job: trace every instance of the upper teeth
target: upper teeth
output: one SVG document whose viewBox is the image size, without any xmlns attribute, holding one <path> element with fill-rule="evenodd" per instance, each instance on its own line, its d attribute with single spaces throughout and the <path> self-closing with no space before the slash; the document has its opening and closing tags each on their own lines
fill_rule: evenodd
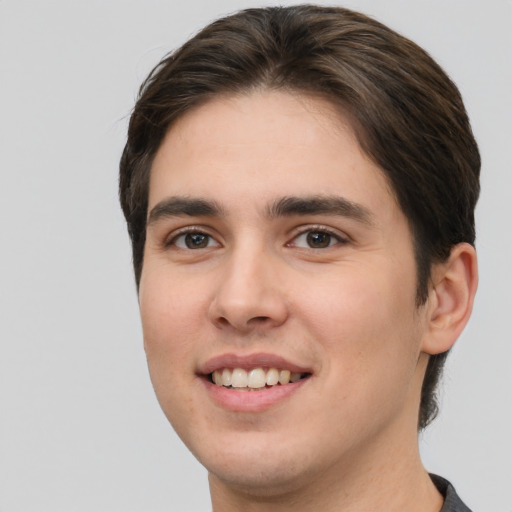
<svg viewBox="0 0 512 512">
<path fill-rule="evenodd" d="M 295 372 L 291 372 L 288 370 L 280 370 L 273 368 L 266 370 L 262 368 L 255 368 L 249 371 L 239 368 L 231 369 L 225 368 L 221 370 L 215 370 L 212 375 L 212 379 L 214 383 L 220 386 L 231 386 L 234 388 L 250 388 L 254 389 L 263 388 L 266 386 L 273 386 L 278 384 L 282 385 L 298 381 L 303 374 Z"/>
</svg>

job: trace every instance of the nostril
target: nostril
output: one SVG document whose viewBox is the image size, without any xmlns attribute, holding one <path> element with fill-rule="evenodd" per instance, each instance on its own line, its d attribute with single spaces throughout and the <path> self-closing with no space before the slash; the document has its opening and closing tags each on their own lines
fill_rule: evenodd
<svg viewBox="0 0 512 512">
<path fill-rule="evenodd" d="M 217 325 L 220 327 L 226 327 L 232 325 L 239 329 L 248 329 L 260 326 L 264 326 L 270 322 L 271 322 L 271 317 L 267 316 L 256 316 L 251 318 L 246 322 L 242 326 L 242 324 L 239 325 L 230 320 L 226 317 L 220 315 L 216 320 Z"/>
<path fill-rule="evenodd" d="M 267 289 L 269 287 L 263 286 L 251 291 L 251 283 L 244 283 L 232 282 L 228 279 L 216 292 L 209 305 L 207 313 L 209 321 L 213 323 L 217 328 L 231 328 L 241 331 L 247 331 L 253 329 L 267 329 L 279 326 L 285 322 L 288 316 L 288 306 L 279 290 Z"/>
<path fill-rule="evenodd" d="M 219 317 L 217 321 L 221 326 L 227 326 L 231 323 L 224 317 Z"/>
<path fill-rule="evenodd" d="M 269 321 L 270 318 L 266 316 L 258 316 L 250 319 L 249 322 L 256 323 L 264 323 L 268 321 Z"/>
</svg>

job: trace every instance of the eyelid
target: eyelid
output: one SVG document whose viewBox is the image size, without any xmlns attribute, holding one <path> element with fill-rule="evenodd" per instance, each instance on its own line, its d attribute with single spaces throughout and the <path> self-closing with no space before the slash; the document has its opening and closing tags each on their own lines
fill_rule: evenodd
<svg viewBox="0 0 512 512">
<path fill-rule="evenodd" d="M 176 245 L 175 241 L 180 237 L 188 234 L 192 234 L 196 233 L 203 234 L 209 237 L 216 242 L 216 243 L 220 248 L 221 244 L 217 237 L 212 234 L 210 229 L 203 226 L 197 225 L 192 226 L 185 226 L 172 231 L 169 235 L 165 237 L 163 244 L 165 248 L 171 247 L 175 247 L 179 249 Z"/>
<path fill-rule="evenodd" d="M 292 247 L 295 239 L 309 232 L 323 232 L 335 238 L 339 241 L 336 245 L 350 243 L 351 239 L 349 235 L 336 229 L 319 224 L 312 224 L 310 225 L 303 225 L 296 228 L 292 231 L 285 246 Z M 174 230 L 163 239 L 163 246 L 167 248 L 172 246 L 177 247 L 175 244 L 176 239 L 184 235 L 195 233 L 200 233 L 210 237 L 218 246 L 222 246 L 220 241 L 218 235 L 212 233 L 210 228 L 200 225 L 189 225 Z M 317 249 L 311 248 L 311 250 L 319 250 Z"/>
<path fill-rule="evenodd" d="M 342 244 L 343 245 L 351 242 L 351 238 L 346 234 L 335 229 L 322 225 L 303 225 L 295 229 L 288 241 L 285 245 L 293 248 L 293 241 L 300 236 L 305 234 L 309 232 L 320 232 L 325 233 L 337 239 L 339 243 L 328 247 L 338 246 L 336 245 Z M 319 249 L 309 248 L 312 250 L 317 250 Z"/>
</svg>

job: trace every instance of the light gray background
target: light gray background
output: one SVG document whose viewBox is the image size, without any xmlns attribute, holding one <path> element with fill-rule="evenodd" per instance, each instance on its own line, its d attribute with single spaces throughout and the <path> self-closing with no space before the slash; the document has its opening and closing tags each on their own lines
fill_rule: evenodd
<svg viewBox="0 0 512 512">
<path fill-rule="evenodd" d="M 118 512 L 205 511 L 210 509 L 205 470 L 191 457 L 169 427 L 155 400 L 146 370 L 127 237 L 117 202 L 117 165 L 124 142 L 127 120 L 140 82 L 161 57 L 215 17 L 243 7 L 275 3 L 226 0 L 146 1 L 2 0 L 0 9 L 0 512 Z M 421 440 L 427 469 L 450 478 L 475 512 L 512 512 L 512 420 L 511 263 L 512 180 L 510 172 L 512 64 L 512 2 L 508 0 L 453 1 L 347 0 L 342 4 L 371 14 L 421 44 L 438 60 L 461 88 L 483 156 L 482 196 L 478 208 L 478 248 L 482 278 L 473 317 L 449 360 L 444 383 L 442 416 Z"/>
</svg>

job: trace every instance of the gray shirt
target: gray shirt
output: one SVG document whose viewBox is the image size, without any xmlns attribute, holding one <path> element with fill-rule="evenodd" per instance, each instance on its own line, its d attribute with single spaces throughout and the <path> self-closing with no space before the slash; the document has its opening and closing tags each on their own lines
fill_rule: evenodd
<svg viewBox="0 0 512 512">
<path fill-rule="evenodd" d="M 434 483 L 439 491 L 444 497 L 444 504 L 440 512 L 472 512 L 461 500 L 458 496 L 453 486 L 448 481 L 443 478 L 436 475 L 430 474 L 431 478 Z"/>
</svg>

